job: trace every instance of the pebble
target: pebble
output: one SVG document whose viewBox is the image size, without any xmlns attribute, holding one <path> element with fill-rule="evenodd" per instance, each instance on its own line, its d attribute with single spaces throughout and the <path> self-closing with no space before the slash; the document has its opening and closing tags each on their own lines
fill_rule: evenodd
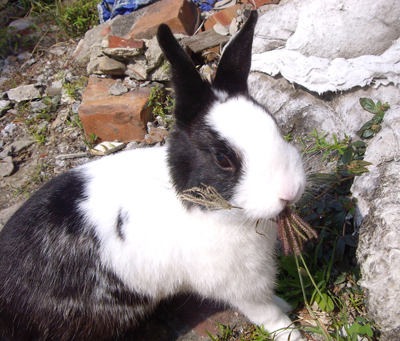
<svg viewBox="0 0 400 341">
<path fill-rule="evenodd" d="M 15 124 L 11 122 L 12 123 L 7 124 L 2 131 L 3 138 L 4 137 L 11 136 L 13 133 L 16 127 L 16 125 Z"/>
<path fill-rule="evenodd" d="M 5 177 L 11 175 L 14 169 L 14 165 L 12 161 L 12 157 L 9 156 L 4 159 L 5 160 L 0 161 L 0 177 Z"/>
</svg>

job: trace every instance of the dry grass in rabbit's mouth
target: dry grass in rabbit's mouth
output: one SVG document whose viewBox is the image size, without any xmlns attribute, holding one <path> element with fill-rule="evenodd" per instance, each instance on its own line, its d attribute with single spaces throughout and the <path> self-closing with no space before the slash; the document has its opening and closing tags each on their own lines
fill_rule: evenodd
<svg viewBox="0 0 400 341">
<path fill-rule="evenodd" d="M 284 209 L 274 221 L 277 223 L 278 233 L 278 237 L 281 241 L 283 245 L 283 250 L 285 254 L 300 253 L 305 243 L 313 239 L 317 239 L 318 235 L 314 229 L 289 207 L 287 205 Z M 187 201 L 205 206 L 209 210 L 220 210 L 224 209 L 231 210 L 232 208 L 241 209 L 241 207 L 237 207 L 232 205 L 220 195 L 214 187 L 202 184 L 201 187 L 195 187 L 185 190 L 181 196 L 180 195 L 181 200 Z M 263 235 L 257 231 L 258 220 L 256 226 L 256 232 Z"/>
</svg>

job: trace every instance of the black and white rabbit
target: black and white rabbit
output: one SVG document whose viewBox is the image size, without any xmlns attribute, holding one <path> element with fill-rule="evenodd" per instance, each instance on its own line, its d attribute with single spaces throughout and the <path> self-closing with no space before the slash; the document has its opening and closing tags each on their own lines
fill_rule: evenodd
<svg viewBox="0 0 400 341">
<path fill-rule="evenodd" d="M 279 330 L 276 340 L 302 340 L 298 330 L 284 329 L 292 323 L 285 314 L 290 308 L 283 300 L 273 295 L 275 275 L 274 253 L 277 236 L 276 226 L 270 219 L 276 217 L 286 205 L 299 199 L 305 187 L 305 175 L 300 157 L 294 147 L 284 141 L 274 120 L 248 93 L 247 82 L 250 67 L 252 40 L 257 14 L 252 12 L 247 22 L 224 51 L 213 85 L 203 81 L 189 58 L 165 24 L 158 29 L 158 41 L 171 65 L 176 92 L 175 123 L 167 147 L 134 150 L 103 158 L 69 171 L 50 181 L 32 196 L 10 219 L 0 234 L 0 327 L 4 338 L 14 340 L 106 340 L 115 338 L 136 325 L 163 299 L 182 292 L 193 292 L 201 296 L 225 302 L 240 309 L 252 322 L 264 326 L 269 332 Z M 242 209 L 209 210 L 199 204 L 180 200 L 183 191 L 203 184 L 213 187 L 231 204 Z"/>
</svg>

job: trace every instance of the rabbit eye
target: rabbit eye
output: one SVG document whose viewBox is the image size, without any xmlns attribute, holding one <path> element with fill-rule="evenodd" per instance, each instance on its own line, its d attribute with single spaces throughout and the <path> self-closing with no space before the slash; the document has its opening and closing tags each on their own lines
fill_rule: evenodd
<svg viewBox="0 0 400 341">
<path fill-rule="evenodd" d="M 228 170 L 233 171 L 235 168 L 230 160 L 225 154 L 216 152 L 218 153 L 216 153 L 213 154 L 214 161 L 216 162 L 219 167 L 225 170 Z"/>
</svg>

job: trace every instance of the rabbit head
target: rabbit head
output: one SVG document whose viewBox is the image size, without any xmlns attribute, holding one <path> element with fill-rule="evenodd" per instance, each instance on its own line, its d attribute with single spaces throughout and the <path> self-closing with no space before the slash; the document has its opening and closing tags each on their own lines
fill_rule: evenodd
<svg viewBox="0 0 400 341">
<path fill-rule="evenodd" d="M 191 60 L 173 36 L 167 25 L 161 25 L 158 32 L 158 41 L 172 69 L 172 78 L 176 94 L 175 115 L 176 122 L 169 140 L 168 159 L 172 181 L 178 194 L 193 187 L 204 185 L 214 187 L 224 199 L 231 204 L 242 208 L 241 212 L 247 217 L 253 219 L 271 218 L 279 214 L 286 204 L 293 203 L 299 199 L 305 187 L 305 175 L 300 157 L 296 149 L 284 140 L 274 119 L 266 110 L 249 95 L 247 84 L 251 63 L 251 53 L 254 30 L 257 19 L 257 11 L 252 11 L 246 23 L 226 47 L 221 58 L 215 78 L 212 84 L 202 79 Z M 200 205 L 189 202 L 183 202 L 189 210 Z"/>
</svg>

